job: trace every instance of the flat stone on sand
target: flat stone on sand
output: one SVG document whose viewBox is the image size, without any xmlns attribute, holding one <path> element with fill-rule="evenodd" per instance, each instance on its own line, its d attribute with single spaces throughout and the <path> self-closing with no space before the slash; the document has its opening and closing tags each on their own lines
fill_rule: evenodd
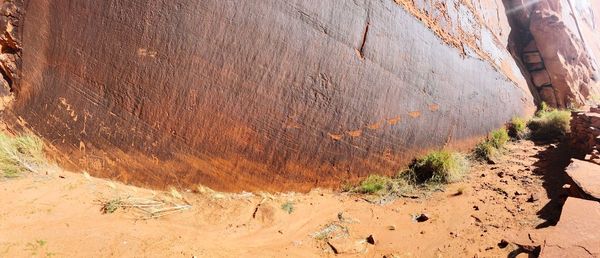
<svg viewBox="0 0 600 258">
<path fill-rule="evenodd" d="M 540 257 L 600 257 L 600 202 L 574 198 L 568 198 L 564 204 L 559 223 L 549 233 L 545 243 L 541 250 Z"/>
<path fill-rule="evenodd" d="M 587 194 L 596 199 L 600 200 L 600 165 L 589 162 L 576 159 L 572 159 L 570 165 L 566 168 L 566 172 L 579 187 L 583 191 Z"/>
</svg>

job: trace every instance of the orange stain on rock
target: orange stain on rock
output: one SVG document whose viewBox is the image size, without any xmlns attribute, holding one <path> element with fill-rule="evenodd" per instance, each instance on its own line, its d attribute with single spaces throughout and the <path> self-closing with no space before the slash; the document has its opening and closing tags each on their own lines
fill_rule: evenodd
<svg viewBox="0 0 600 258">
<path fill-rule="evenodd" d="M 374 130 L 378 129 L 382 127 L 382 122 L 380 121 L 378 122 L 377 122 L 373 124 L 367 126 L 368 129 Z"/>
<path fill-rule="evenodd" d="M 387 120 L 388 124 L 390 125 L 394 125 L 398 123 L 399 121 L 400 123 L 401 118 L 400 116 L 396 116 L 398 117 L 391 118 Z"/>
<path fill-rule="evenodd" d="M 360 137 L 362 133 L 362 130 L 355 130 L 353 131 L 348 131 L 347 134 L 352 137 Z"/>
<path fill-rule="evenodd" d="M 433 112 L 435 112 L 439 110 L 439 105 L 437 104 L 430 104 L 429 106 L 429 110 Z"/>
<path fill-rule="evenodd" d="M 421 116 L 421 112 L 419 111 L 413 111 L 408 113 L 410 117 L 415 118 L 417 118 Z"/>
<path fill-rule="evenodd" d="M 328 136 L 334 140 L 338 141 L 342 139 L 343 135 L 334 134 L 328 133 Z"/>
</svg>

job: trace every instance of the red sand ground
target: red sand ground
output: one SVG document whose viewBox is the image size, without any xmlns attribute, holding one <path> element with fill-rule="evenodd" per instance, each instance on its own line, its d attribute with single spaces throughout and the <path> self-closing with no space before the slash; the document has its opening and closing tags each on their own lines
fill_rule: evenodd
<svg viewBox="0 0 600 258">
<path fill-rule="evenodd" d="M 517 247 L 510 245 L 502 249 L 497 245 L 502 239 L 518 231 L 532 229 L 550 219 L 550 223 L 557 218 L 550 197 L 555 198 L 555 193 L 545 191 L 549 186 L 559 184 L 556 176 L 540 173 L 559 161 L 560 154 L 547 146 L 536 146 L 527 140 L 508 145 L 509 153 L 494 165 L 476 163 L 468 179 L 461 183 L 449 185 L 444 192 L 437 192 L 426 198 L 413 199 L 404 198 L 385 205 L 372 204 L 364 200 L 364 196 L 334 192 L 327 190 L 315 190 L 307 194 L 235 194 L 179 192 L 192 205 L 191 209 L 155 219 L 136 220 L 134 211 L 120 209 L 111 214 L 101 214 L 99 201 L 128 196 L 141 197 L 153 195 L 153 191 L 59 170 L 49 171 L 47 175 L 30 174 L 14 179 L 0 181 L 0 257 L 264 257 L 336 257 L 326 240 L 317 239 L 313 236 L 331 222 L 348 228 L 349 235 L 345 238 L 331 241 L 340 251 L 358 249 L 359 253 L 336 255 L 344 257 L 494 257 L 505 257 Z M 431 219 L 424 222 L 415 222 L 411 215 L 427 213 Z M 290 215 L 280 207 L 287 201 L 293 202 L 294 211 Z M 375 245 L 367 244 L 362 240 L 373 234 Z M 539 200 L 527 202 L 531 194 L 536 194 Z M 340 211 L 345 222 L 338 221 Z M 460 195 L 454 195 L 460 190 L 464 192 Z"/>
</svg>

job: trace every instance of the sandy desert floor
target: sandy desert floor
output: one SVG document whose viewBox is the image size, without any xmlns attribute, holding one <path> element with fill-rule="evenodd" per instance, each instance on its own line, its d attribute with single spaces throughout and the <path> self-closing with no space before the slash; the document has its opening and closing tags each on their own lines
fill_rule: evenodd
<svg viewBox="0 0 600 258">
<path fill-rule="evenodd" d="M 569 158 L 557 145 L 536 145 L 529 140 L 508 144 L 508 153 L 494 164 L 475 164 L 467 179 L 424 197 L 402 198 L 383 205 L 371 203 L 369 196 L 317 189 L 307 194 L 293 193 L 268 194 L 264 193 L 240 193 L 234 194 L 182 189 L 175 193 L 148 190 L 92 177 L 85 174 L 52 169 L 42 173 L 31 173 L 15 179 L 1 179 L 0 188 L 0 257 L 335 257 L 509 257 L 515 255 L 516 246 L 500 244 L 502 240 L 521 232 L 554 224 L 560 213 L 562 195 L 560 188 L 565 179 L 562 172 Z M 148 218 L 134 208 L 120 209 L 108 214 L 101 213 L 102 203 L 113 199 L 151 196 L 176 203 L 190 204 L 192 208 L 156 218 Z M 425 213 L 429 219 L 420 223 L 414 218 Z M 282 208 L 287 203 L 290 213 Z"/>
</svg>

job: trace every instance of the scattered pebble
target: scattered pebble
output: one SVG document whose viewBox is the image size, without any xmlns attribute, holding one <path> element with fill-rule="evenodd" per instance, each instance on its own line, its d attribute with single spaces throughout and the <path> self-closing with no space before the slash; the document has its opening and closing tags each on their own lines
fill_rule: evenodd
<svg viewBox="0 0 600 258">
<path fill-rule="evenodd" d="M 370 245 L 375 245 L 375 240 L 373 236 L 374 235 L 369 235 L 366 239 L 367 243 L 372 244 Z"/>
<path fill-rule="evenodd" d="M 535 202 L 539 200 L 539 197 L 536 195 L 538 194 L 532 193 L 529 197 L 527 201 L 528 202 L 533 203 L 531 202 Z"/>
<path fill-rule="evenodd" d="M 516 196 L 523 195 L 523 193 L 518 191 L 515 191 L 514 194 Z"/>
<path fill-rule="evenodd" d="M 423 213 L 421 214 L 414 219 L 418 222 L 424 222 L 428 220 L 429 220 L 429 216 L 427 214 Z"/>
<path fill-rule="evenodd" d="M 509 243 L 504 239 L 503 239 L 498 243 L 498 247 L 502 249 L 507 247 Z"/>
</svg>

